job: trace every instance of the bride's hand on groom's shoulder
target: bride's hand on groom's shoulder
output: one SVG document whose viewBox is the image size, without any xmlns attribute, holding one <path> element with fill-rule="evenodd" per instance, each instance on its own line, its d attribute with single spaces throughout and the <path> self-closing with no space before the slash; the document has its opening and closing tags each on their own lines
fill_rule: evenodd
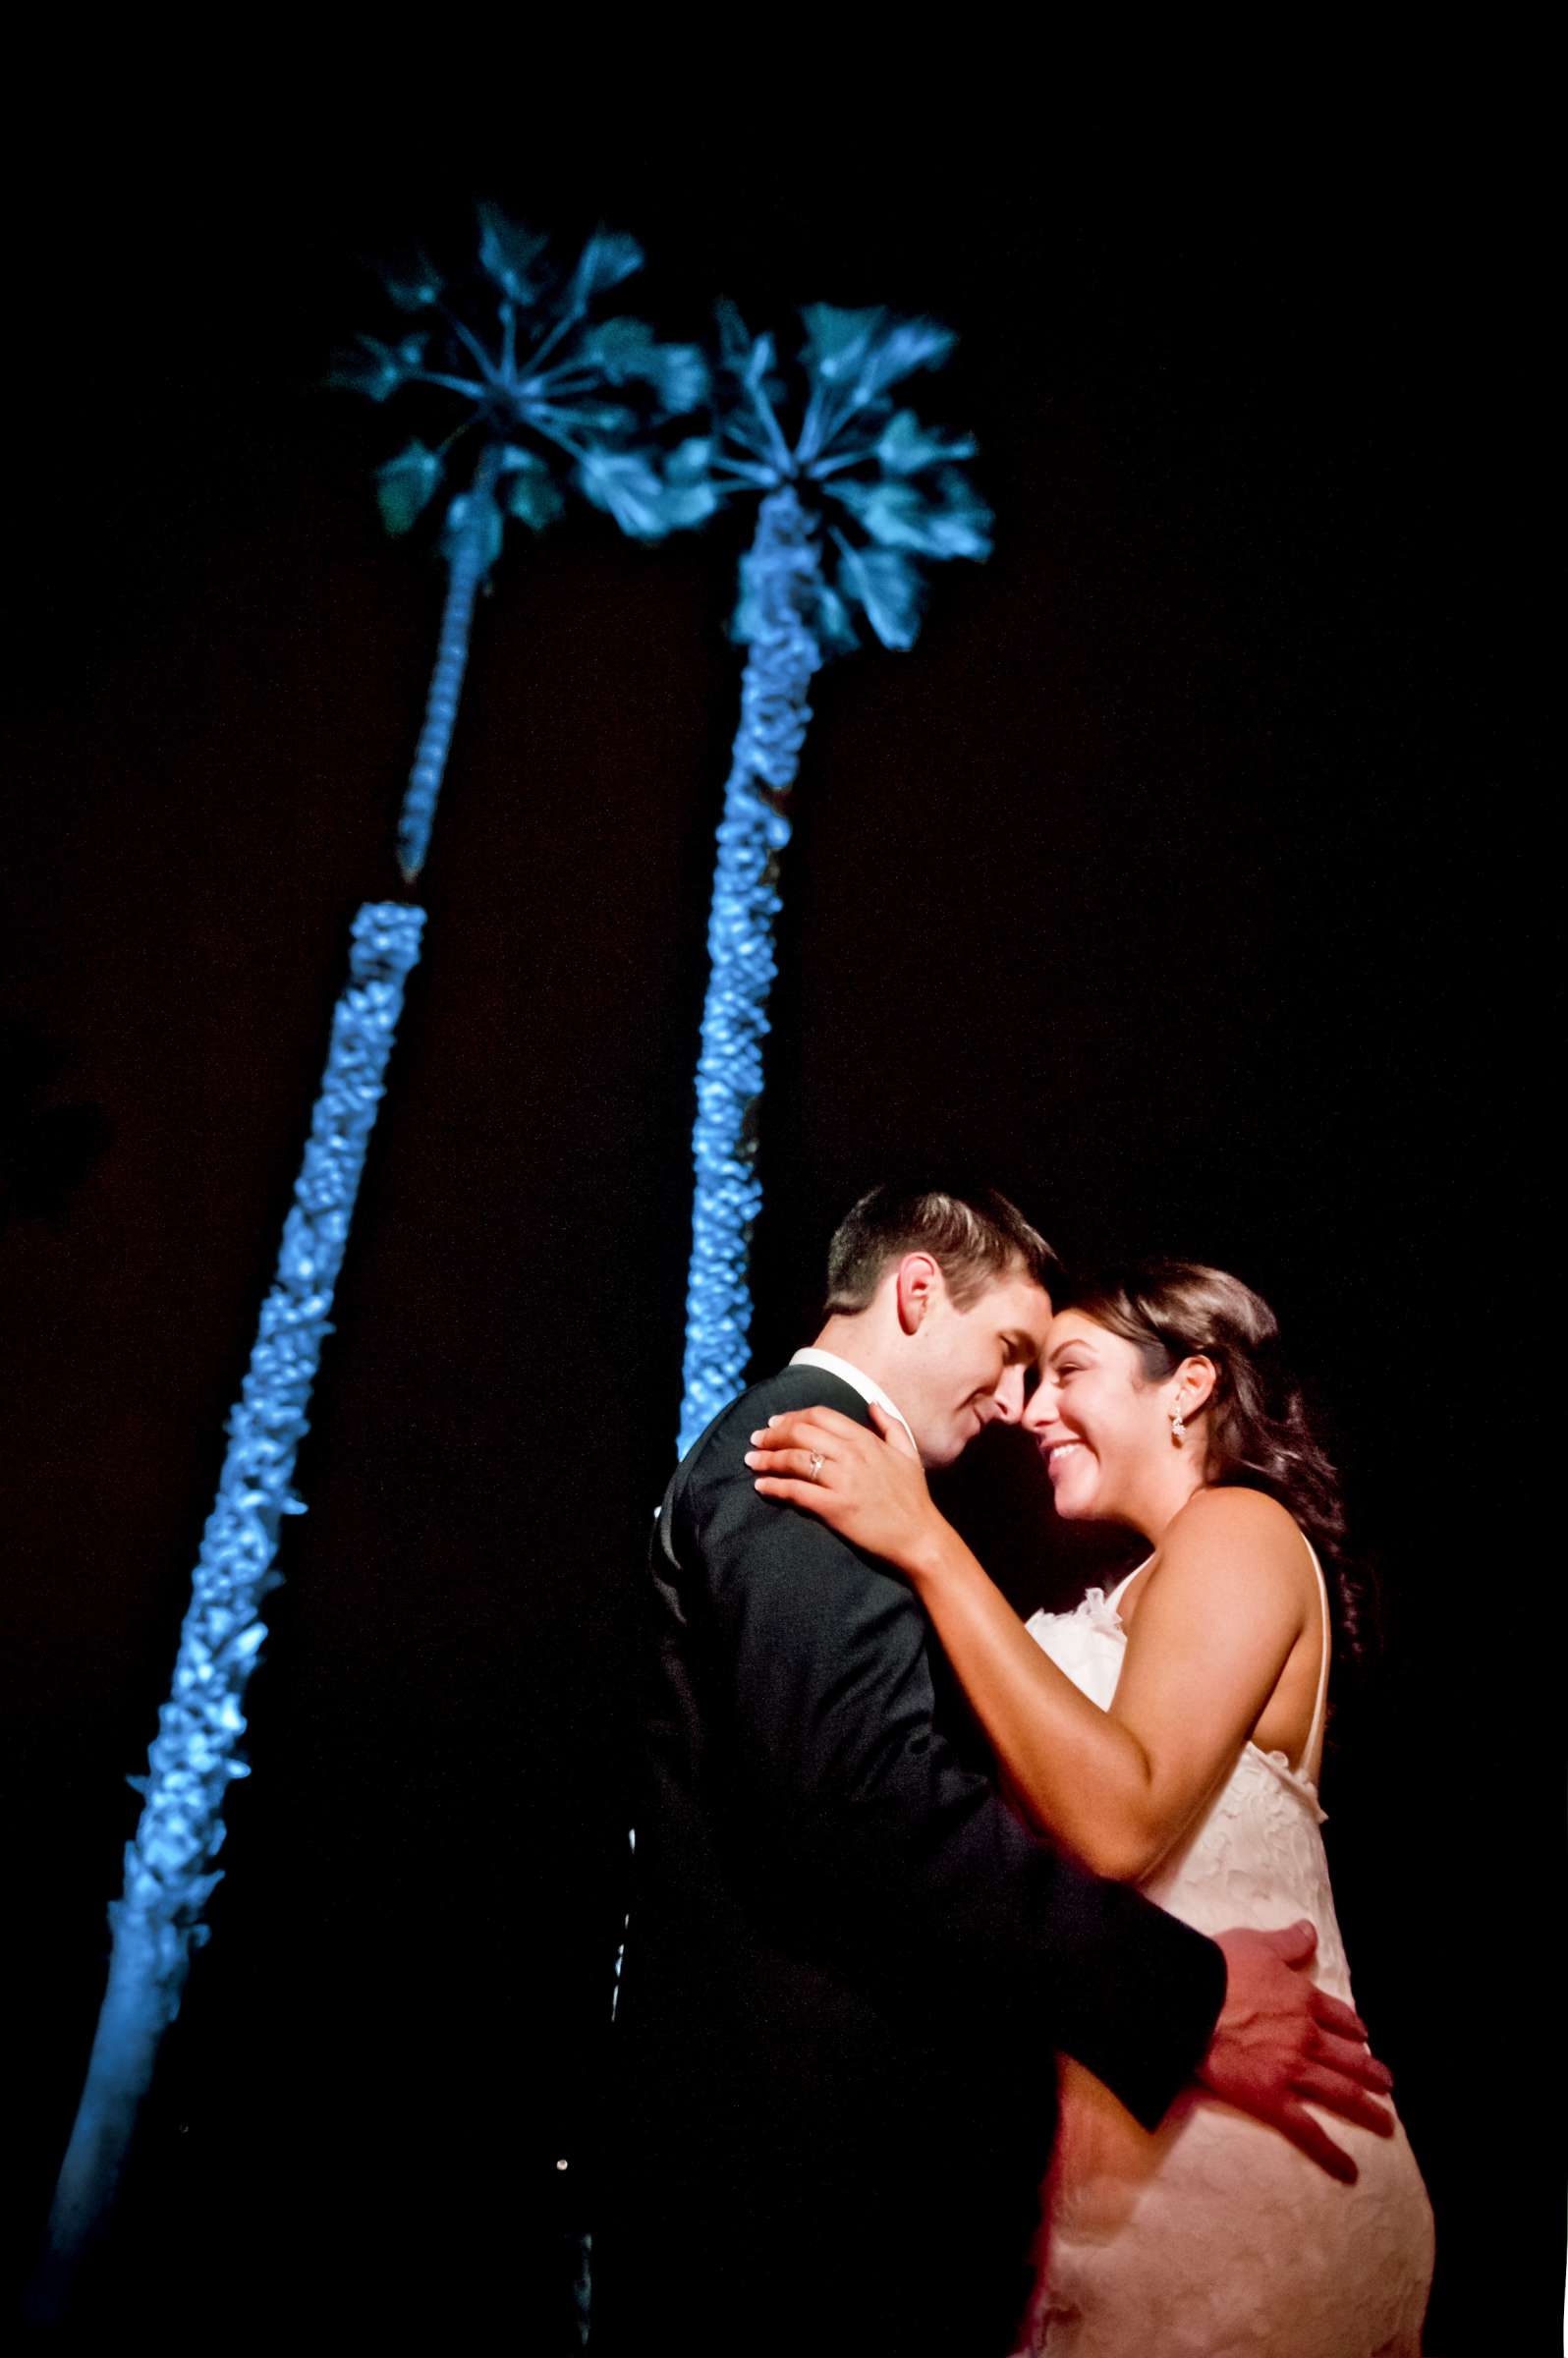
<svg viewBox="0 0 1568 2358">
<path fill-rule="evenodd" d="M 753 1434 L 746 1462 L 757 1477 L 754 1486 L 760 1494 L 807 1509 L 861 1548 L 915 1574 L 924 1568 L 942 1521 L 929 1497 L 923 1468 L 904 1426 L 872 1403 L 873 1432 L 827 1406 L 780 1414 Z"/>
<path fill-rule="evenodd" d="M 1276 1932 L 1240 1929 L 1217 1936 L 1228 1973 L 1225 2001 L 1198 2077 L 1213 2094 L 1274 2126 L 1335 2178 L 1354 2184 L 1356 2163 L 1306 2107 L 1310 2102 L 1381 2136 L 1393 2135 L 1393 2115 L 1373 2099 L 1392 2090 L 1391 2074 L 1370 2053 L 1365 2026 L 1352 2008 L 1315 1986 L 1308 1975 L 1317 1944 L 1315 1927 L 1305 1920 Z"/>
</svg>

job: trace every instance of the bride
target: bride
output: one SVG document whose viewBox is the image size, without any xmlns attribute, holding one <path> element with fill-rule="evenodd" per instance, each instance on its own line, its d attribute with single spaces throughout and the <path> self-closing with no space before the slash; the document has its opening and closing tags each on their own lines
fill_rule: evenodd
<svg viewBox="0 0 1568 2358">
<path fill-rule="evenodd" d="M 775 1418 L 755 1458 L 760 1491 L 811 1511 L 910 1577 L 996 1753 L 1015 1804 L 1043 1835 L 1099 1874 L 1137 1881 L 1150 1898 L 1201 1931 L 1315 1923 L 1319 1983 L 1348 2003 L 1352 1993 L 1328 1881 L 1317 1797 L 1332 1634 L 1353 1645 L 1355 1589 L 1341 1563 L 1342 1518 L 1333 1473 L 1278 1357 L 1275 1320 L 1264 1302 L 1233 1276 L 1193 1263 L 1149 1262 L 1083 1288 L 1053 1322 L 1038 1385 L 1022 1419 L 1046 1460 L 1058 1514 L 1131 1524 L 1153 1550 L 1108 1597 L 1092 1588 L 1075 1612 L 1019 1619 L 931 1500 L 900 1426 L 873 1408 L 877 1434 L 826 1408 Z M 1060 2137 L 1043 2196 L 1037 2278 L 1023 2346 L 1043 2358 L 1417 2358 L 1433 2252 L 1429 2203 L 1402 2127 L 1389 2141 L 1335 2120 L 1356 2183 L 1335 2182 L 1325 2116 L 1304 2103 L 1287 2138 L 1194 2086 L 1150 2134 L 1079 2065 L 1063 2060 Z"/>
</svg>

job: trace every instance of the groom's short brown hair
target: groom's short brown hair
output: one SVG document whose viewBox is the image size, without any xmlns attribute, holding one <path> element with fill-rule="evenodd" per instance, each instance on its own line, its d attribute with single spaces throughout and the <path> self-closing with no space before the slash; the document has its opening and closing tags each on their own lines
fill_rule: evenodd
<svg viewBox="0 0 1568 2358">
<path fill-rule="evenodd" d="M 940 1268 L 955 1308 L 967 1311 L 988 1285 L 1012 1275 L 1028 1276 L 1049 1293 L 1061 1290 L 1063 1267 L 1047 1243 L 1008 1199 L 991 1188 L 966 1188 L 963 1192 L 881 1184 L 861 1198 L 835 1231 L 829 1246 L 825 1315 L 853 1315 L 868 1308 L 889 1263 L 912 1252 L 927 1253 Z"/>
</svg>

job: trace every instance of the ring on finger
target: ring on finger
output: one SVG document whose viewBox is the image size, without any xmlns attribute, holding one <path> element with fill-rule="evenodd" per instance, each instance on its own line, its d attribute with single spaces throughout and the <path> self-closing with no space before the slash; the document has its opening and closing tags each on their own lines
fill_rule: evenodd
<svg viewBox="0 0 1568 2358">
<path fill-rule="evenodd" d="M 813 1483 L 819 1481 L 820 1471 L 825 1459 L 821 1453 L 813 1450 L 810 1453 L 808 1479 Z"/>
</svg>

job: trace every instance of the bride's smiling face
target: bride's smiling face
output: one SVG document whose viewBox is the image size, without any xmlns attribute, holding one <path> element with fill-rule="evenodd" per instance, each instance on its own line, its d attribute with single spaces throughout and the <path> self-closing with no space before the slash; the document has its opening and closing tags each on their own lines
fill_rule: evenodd
<svg viewBox="0 0 1568 2358">
<path fill-rule="evenodd" d="M 1054 1319 L 1039 1383 L 1025 1411 L 1022 1424 L 1034 1437 L 1048 1468 L 1057 1513 L 1066 1518 L 1131 1519 L 1150 1477 L 1172 1455 L 1169 1385 L 1148 1380 L 1138 1347 L 1069 1309 Z"/>
</svg>

